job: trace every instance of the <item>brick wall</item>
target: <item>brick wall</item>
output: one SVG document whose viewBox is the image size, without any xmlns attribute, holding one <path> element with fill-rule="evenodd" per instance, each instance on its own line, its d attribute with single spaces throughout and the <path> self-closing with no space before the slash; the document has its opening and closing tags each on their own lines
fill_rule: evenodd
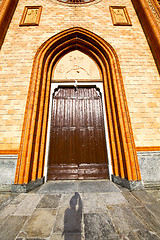
<svg viewBox="0 0 160 240">
<path fill-rule="evenodd" d="M 18 149 L 19 147 L 25 107 L 32 65 L 34 56 L 37 50 L 42 43 L 52 36 L 66 29 L 73 27 L 82 27 L 91 31 L 105 39 L 116 51 L 119 58 L 127 97 L 128 103 L 136 146 L 160 146 L 160 103 L 159 99 L 160 91 L 160 79 L 152 56 L 148 45 L 137 17 L 131 2 L 127 0 L 114 0 L 110 1 L 105 0 L 75 7 L 60 3 L 54 0 L 40 0 L 36 1 L 26 0 L 20 0 L 12 20 L 0 54 L 0 94 L 1 98 L 0 107 L 0 150 L 9 150 Z M 39 26 L 25 27 L 19 27 L 19 23 L 23 12 L 24 6 L 29 6 L 38 5 L 43 6 L 41 18 Z M 113 26 L 109 9 L 109 5 L 116 6 L 126 6 L 132 22 L 132 26 Z"/>
</svg>

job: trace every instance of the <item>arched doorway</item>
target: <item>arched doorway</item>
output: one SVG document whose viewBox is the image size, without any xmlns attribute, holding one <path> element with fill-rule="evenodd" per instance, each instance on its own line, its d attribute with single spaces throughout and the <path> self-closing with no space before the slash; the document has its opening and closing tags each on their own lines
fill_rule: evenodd
<svg viewBox="0 0 160 240">
<path fill-rule="evenodd" d="M 73 50 L 61 58 L 55 66 L 53 70 L 51 82 L 51 91 L 49 117 L 47 142 L 46 147 L 45 174 L 44 172 L 45 179 L 51 180 L 58 179 L 104 179 L 110 177 L 112 172 L 108 133 L 104 100 L 102 77 L 96 63 L 89 57 L 85 54 L 77 50 Z"/>
<path fill-rule="evenodd" d="M 26 184 L 30 182 L 43 177 L 44 167 L 44 159 L 46 143 L 47 124 L 48 120 L 49 97 L 51 82 L 51 74 L 56 62 L 67 53 L 74 50 L 78 50 L 90 56 L 98 65 L 102 75 L 104 90 L 106 110 L 108 128 L 112 162 L 114 180 L 117 177 L 123 180 L 132 181 L 137 181 L 141 179 L 138 161 L 132 131 L 127 104 L 118 58 L 113 48 L 108 43 L 98 36 L 82 28 L 72 28 L 56 35 L 47 40 L 39 49 L 35 57 L 31 77 L 23 128 L 19 154 L 15 179 L 15 184 Z"/>
</svg>

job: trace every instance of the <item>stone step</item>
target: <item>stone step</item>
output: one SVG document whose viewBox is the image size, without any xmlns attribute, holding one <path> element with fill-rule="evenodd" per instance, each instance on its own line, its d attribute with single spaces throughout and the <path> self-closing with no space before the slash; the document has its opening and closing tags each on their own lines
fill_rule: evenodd
<svg viewBox="0 0 160 240">
<path fill-rule="evenodd" d="M 39 190 L 38 191 L 39 194 L 43 194 L 62 193 L 70 193 L 74 192 L 85 193 L 94 193 L 99 192 L 97 193 L 103 192 L 101 193 L 110 192 L 120 192 L 119 188 L 112 182 L 108 180 L 69 180 L 67 181 L 49 181 L 41 186 Z"/>
</svg>

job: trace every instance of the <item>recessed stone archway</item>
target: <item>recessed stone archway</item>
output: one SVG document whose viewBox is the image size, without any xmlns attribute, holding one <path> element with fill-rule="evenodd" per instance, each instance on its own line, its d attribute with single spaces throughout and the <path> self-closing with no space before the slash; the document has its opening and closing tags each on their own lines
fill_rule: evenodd
<svg viewBox="0 0 160 240">
<path fill-rule="evenodd" d="M 48 116 L 51 76 L 53 68 L 58 60 L 67 53 L 76 49 L 86 54 L 96 62 L 101 72 L 103 81 L 109 136 L 112 162 L 113 172 L 113 177 L 114 181 L 118 181 L 127 182 L 126 186 L 131 183 L 136 182 L 140 182 L 141 178 L 133 135 L 129 115 L 122 77 L 118 58 L 114 49 L 105 40 L 91 32 L 82 28 L 71 28 L 56 35 L 47 40 L 38 50 L 35 56 L 32 71 L 26 107 L 23 127 L 18 159 L 15 180 L 15 184 L 25 185 L 31 181 L 33 182 L 43 177 L 44 161 Z"/>
</svg>

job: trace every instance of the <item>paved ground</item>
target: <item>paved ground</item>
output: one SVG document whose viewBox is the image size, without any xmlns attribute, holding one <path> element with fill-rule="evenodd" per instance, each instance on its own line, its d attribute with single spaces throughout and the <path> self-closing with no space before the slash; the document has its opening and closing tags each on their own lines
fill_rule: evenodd
<svg viewBox="0 0 160 240">
<path fill-rule="evenodd" d="M 160 239 L 160 191 L 156 190 L 152 191 L 130 191 L 119 187 L 108 180 L 104 181 L 67 181 L 49 182 L 45 184 L 40 188 L 26 194 L 0 194 L 0 204 L 1 208 L 0 217 L 0 240 L 10 240 L 14 239 L 19 240 L 39 240 L 43 239 L 50 240 L 106 240 L 116 240 L 120 239 L 131 240 L 156 240 Z"/>
</svg>

